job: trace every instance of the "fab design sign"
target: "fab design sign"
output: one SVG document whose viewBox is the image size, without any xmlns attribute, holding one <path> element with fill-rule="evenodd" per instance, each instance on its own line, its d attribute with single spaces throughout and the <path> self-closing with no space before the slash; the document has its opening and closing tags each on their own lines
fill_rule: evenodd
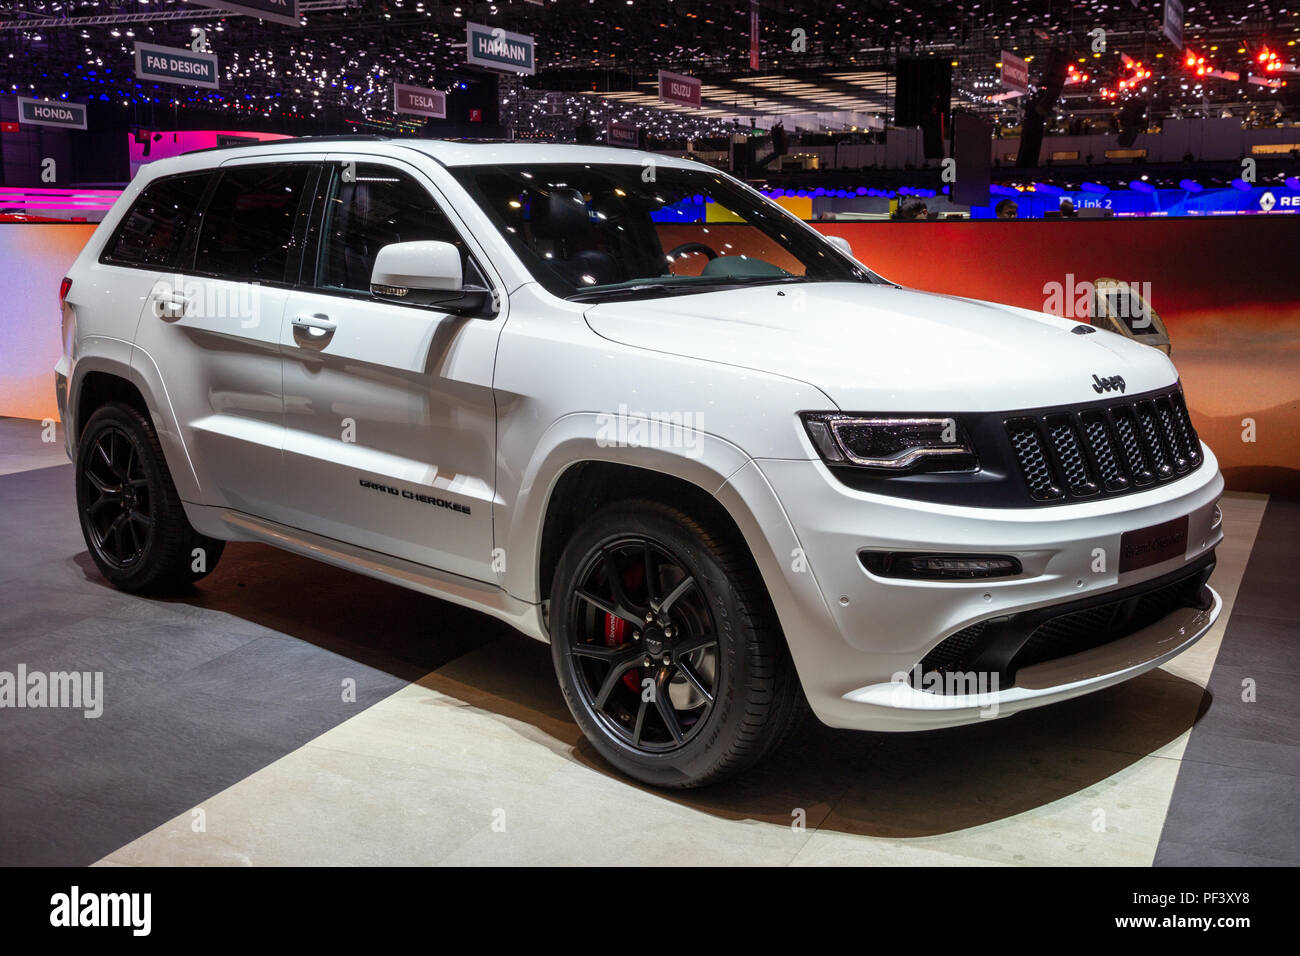
<svg viewBox="0 0 1300 956">
<path fill-rule="evenodd" d="M 219 88 L 218 62 L 216 55 L 184 49 L 171 48 L 136 42 L 135 47 L 135 74 L 137 78 L 169 83 L 197 86 L 214 89 Z"/>
<path fill-rule="evenodd" d="M 535 42 L 533 37 L 475 23 L 467 23 L 467 60 L 469 64 L 500 71 L 527 74 L 535 74 Z"/>
<path fill-rule="evenodd" d="M 194 0 L 198 5 L 223 10 L 296 26 L 302 25 L 299 13 L 299 0 Z"/>
<path fill-rule="evenodd" d="M 19 96 L 19 125 L 37 125 L 84 130 L 88 129 L 86 108 L 84 104 L 38 100 Z"/>
<path fill-rule="evenodd" d="M 668 102 L 697 107 L 701 105 L 702 81 L 696 78 L 661 70 L 658 73 L 659 99 Z"/>
<path fill-rule="evenodd" d="M 398 113 L 442 119 L 446 119 L 446 94 L 441 91 L 394 83 L 394 111 Z"/>
</svg>

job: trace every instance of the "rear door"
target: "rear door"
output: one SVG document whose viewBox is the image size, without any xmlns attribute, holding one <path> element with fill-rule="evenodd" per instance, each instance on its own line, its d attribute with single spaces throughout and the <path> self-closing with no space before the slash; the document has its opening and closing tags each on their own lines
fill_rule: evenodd
<svg viewBox="0 0 1300 956">
<path fill-rule="evenodd" d="M 433 182 L 417 167 L 395 159 L 331 154 L 322 182 L 299 290 L 289 296 L 280 340 L 284 352 L 286 523 L 389 555 L 482 580 L 493 580 L 491 509 L 494 491 L 495 404 L 491 382 L 497 341 L 505 310 L 493 317 L 464 317 L 431 308 L 380 301 L 369 293 L 370 272 L 379 249 L 388 243 L 430 239 L 454 242 L 461 248 L 466 280 L 503 288 L 496 277 L 485 272 L 486 260 L 459 223 L 454 221 Z"/>
<path fill-rule="evenodd" d="M 209 182 L 196 229 L 192 229 L 180 272 L 158 279 L 140 322 L 136 343 L 155 361 L 201 484 L 200 503 L 270 517 L 284 492 L 281 455 L 284 430 L 281 379 L 280 327 L 289 290 L 298 273 L 302 241 L 320 164 L 277 157 L 275 163 L 246 159 L 226 162 Z"/>
</svg>

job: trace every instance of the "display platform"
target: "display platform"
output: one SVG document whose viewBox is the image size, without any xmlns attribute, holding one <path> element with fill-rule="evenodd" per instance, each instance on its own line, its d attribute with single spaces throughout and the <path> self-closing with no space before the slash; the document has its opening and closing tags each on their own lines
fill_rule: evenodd
<svg viewBox="0 0 1300 956">
<path fill-rule="evenodd" d="M 231 544 L 219 568 L 183 598 L 162 601 L 126 595 L 109 587 L 94 569 L 77 525 L 71 468 L 33 420 L 0 421 L 0 595 L 0 671 L 102 671 L 101 717 L 66 708 L 14 708 L 0 743 L 0 864 L 64 865 L 581 863 L 586 864 L 1271 865 L 1300 863 L 1298 710 L 1300 602 L 1292 574 L 1300 555 L 1300 502 L 1234 493 L 1223 500 L 1226 535 L 1214 580 L 1225 610 L 1208 638 L 1164 667 L 1111 689 L 1004 720 L 913 736 L 832 731 L 810 719 L 778 756 L 732 784 L 671 795 L 639 787 L 612 773 L 581 738 L 555 684 L 547 648 L 490 619 L 431 598 L 256 545 Z"/>
</svg>

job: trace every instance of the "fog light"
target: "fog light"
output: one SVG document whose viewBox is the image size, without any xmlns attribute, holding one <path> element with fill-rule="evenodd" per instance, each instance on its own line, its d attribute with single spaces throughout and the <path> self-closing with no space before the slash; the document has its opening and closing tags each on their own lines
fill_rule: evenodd
<svg viewBox="0 0 1300 956">
<path fill-rule="evenodd" d="M 1013 576 L 1023 573 L 1021 563 L 1014 557 L 1002 555 L 934 554 L 898 552 L 862 552 L 859 557 L 867 570 L 878 576 L 913 579 L 976 579 Z"/>
<path fill-rule="evenodd" d="M 1223 517 L 1220 505 L 1216 502 L 1212 515 L 1211 526 L 1211 530 L 1215 530 L 1221 525 Z"/>
</svg>

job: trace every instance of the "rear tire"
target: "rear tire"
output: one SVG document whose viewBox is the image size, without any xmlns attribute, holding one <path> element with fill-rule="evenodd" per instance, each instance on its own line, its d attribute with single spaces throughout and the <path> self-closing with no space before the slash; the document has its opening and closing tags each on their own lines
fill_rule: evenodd
<svg viewBox="0 0 1300 956">
<path fill-rule="evenodd" d="M 776 617 L 756 569 L 743 545 L 681 511 L 658 502 L 634 500 L 613 503 L 590 517 L 574 534 L 561 555 L 551 591 L 550 615 L 553 662 L 568 706 L 586 737 L 603 757 L 628 776 L 657 787 L 688 788 L 714 783 L 745 770 L 774 751 L 804 719 L 807 706 Z"/>
<path fill-rule="evenodd" d="M 82 529 L 92 560 L 110 584 L 128 592 L 164 591 L 182 588 L 212 572 L 224 550 L 224 542 L 202 535 L 190 525 L 166 464 L 157 434 L 148 418 L 131 405 L 115 402 L 100 407 L 87 421 L 78 442 L 76 466 L 77 505 Z"/>
</svg>

